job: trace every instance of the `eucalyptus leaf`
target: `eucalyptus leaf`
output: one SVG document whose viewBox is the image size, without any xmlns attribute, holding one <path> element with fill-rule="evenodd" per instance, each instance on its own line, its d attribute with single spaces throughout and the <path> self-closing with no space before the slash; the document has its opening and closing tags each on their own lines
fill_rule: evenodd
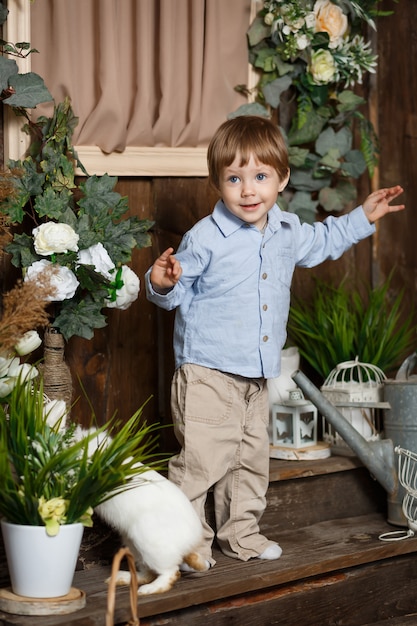
<svg viewBox="0 0 417 626">
<path fill-rule="evenodd" d="M 349 176 L 354 178 L 358 178 L 366 169 L 366 162 L 363 153 L 359 150 L 350 150 L 345 156 L 345 160 L 342 164 L 342 170 Z"/>
<path fill-rule="evenodd" d="M 232 113 L 228 114 L 228 120 L 239 116 L 246 115 L 257 115 L 268 118 L 270 117 L 270 113 L 264 106 L 257 102 L 252 102 L 254 103 L 250 103 L 242 105 Z"/>
<path fill-rule="evenodd" d="M 292 167 L 302 168 L 306 163 L 307 158 L 309 154 L 309 150 L 306 148 L 301 148 L 294 146 L 290 146 L 288 152 L 289 162 Z"/>
<path fill-rule="evenodd" d="M 294 193 L 292 200 L 288 203 L 288 210 L 289 212 L 297 214 L 303 222 L 312 224 L 316 218 L 316 212 L 318 204 L 318 201 L 312 200 L 311 196 L 312 195 L 306 192 L 298 191 Z"/>
<path fill-rule="evenodd" d="M 266 73 L 272 72 L 277 69 L 277 62 L 276 58 L 277 56 L 274 50 L 272 50 L 269 48 L 263 48 L 257 52 L 255 62 L 254 64 L 256 68 L 262 69 Z"/>
<path fill-rule="evenodd" d="M 336 188 L 325 187 L 320 190 L 319 195 L 319 201 L 324 210 L 328 212 L 339 212 L 343 210 L 344 206 L 343 200 L 340 196 Z"/>
<path fill-rule="evenodd" d="M 352 144 L 352 136 L 351 132 L 348 128 L 344 127 L 337 132 L 335 132 L 332 127 L 328 127 L 320 134 L 316 141 L 315 146 L 317 153 L 323 155 L 323 156 L 335 149 L 339 152 L 340 156 L 344 156 L 351 148 Z"/>
<path fill-rule="evenodd" d="M 313 178 L 313 171 L 305 171 L 294 167 L 291 171 L 289 186 L 296 188 L 299 191 L 309 192 L 316 191 L 330 184 L 331 180 L 331 176 L 326 176 L 322 178 Z"/>
<path fill-rule="evenodd" d="M 366 102 L 363 98 L 357 95 L 353 92 L 349 90 L 345 90 L 338 94 L 338 101 L 337 110 L 341 112 L 350 112 L 356 110 L 360 106 Z"/>
<path fill-rule="evenodd" d="M 330 148 L 326 154 L 320 159 L 319 164 L 320 167 L 323 167 L 332 172 L 336 172 L 340 168 L 341 164 L 340 162 L 341 154 L 338 148 L 337 147 L 333 148 Z"/>
<path fill-rule="evenodd" d="M 248 41 L 250 46 L 252 47 L 256 45 L 269 36 L 271 31 L 270 27 L 266 25 L 262 17 L 257 16 L 253 21 L 250 27 L 247 32 Z"/>
<path fill-rule="evenodd" d="M 320 134 L 326 121 L 323 117 L 318 115 L 313 109 L 306 114 L 304 122 L 300 128 L 295 127 L 290 130 L 288 137 L 289 145 L 294 146 L 309 143 L 316 140 L 316 139 Z"/>
<path fill-rule="evenodd" d="M 290 86 L 293 80 L 288 76 L 282 76 L 266 84 L 263 90 L 264 95 L 267 103 L 274 108 L 279 108 L 281 94 L 285 92 Z"/>
</svg>

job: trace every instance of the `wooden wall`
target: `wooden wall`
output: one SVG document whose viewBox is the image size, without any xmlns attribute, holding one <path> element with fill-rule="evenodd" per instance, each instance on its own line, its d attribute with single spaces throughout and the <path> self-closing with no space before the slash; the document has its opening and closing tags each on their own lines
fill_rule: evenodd
<svg viewBox="0 0 417 626">
<path fill-rule="evenodd" d="M 414 240 L 417 229 L 417 215 L 413 207 L 417 200 L 417 175 L 415 164 L 417 133 L 416 93 L 417 71 L 414 61 L 417 56 L 417 35 L 413 27 L 415 20 L 415 0 L 400 0 L 398 5 L 391 0 L 383 0 L 379 8 L 394 8 L 396 15 L 378 20 L 378 39 L 379 69 L 377 80 L 364 86 L 365 95 L 370 101 L 370 111 L 378 123 L 381 148 L 378 176 L 381 187 L 400 184 L 405 188 L 404 198 L 408 208 L 403 215 L 388 216 L 379 224 L 377 236 L 361 243 L 345 254 L 341 260 L 324 264 L 314 270 L 296 270 L 293 286 L 293 292 L 310 295 L 314 276 L 319 276 L 336 285 L 346 274 L 359 290 L 362 285 L 385 279 L 393 267 L 397 268 L 393 283 L 393 294 L 404 288 L 407 307 L 415 304 L 417 247 Z M 116 411 L 122 419 L 127 419 L 141 405 L 150 398 L 143 412 L 148 421 L 170 424 L 169 385 L 173 370 L 173 362 L 171 345 L 173 314 L 159 310 L 147 302 L 143 288 L 138 299 L 127 311 L 110 311 L 108 327 L 97 332 L 91 342 L 76 337 L 69 341 L 66 353 L 74 377 L 75 395 L 80 398 L 74 409 L 74 416 L 85 423 L 89 420 L 90 409 L 77 384 L 77 376 L 81 379 L 99 420 L 104 421 Z M 210 212 L 216 199 L 204 178 L 124 178 L 119 180 L 118 191 L 128 196 L 132 214 L 155 220 L 153 232 L 153 247 L 135 252 L 132 266 L 141 279 L 155 257 L 169 245 L 176 247 L 183 233 L 197 220 Z M 161 448 L 171 452 L 176 446 L 172 431 L 168 426 L 161 435 Z M 362 200 L 370 191 L 370 182 L 364 176 L 357 187 Z M 2 290 L 10 283 L 10 267 L 2 261 Z"/>
</svg>

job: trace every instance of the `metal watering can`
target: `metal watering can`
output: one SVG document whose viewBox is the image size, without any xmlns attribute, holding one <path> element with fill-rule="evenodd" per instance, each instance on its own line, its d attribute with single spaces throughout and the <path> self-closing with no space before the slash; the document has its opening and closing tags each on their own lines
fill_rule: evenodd
<svg viewBox="0 0 417 626">
<path fill-rule="evenodd" d="M 345 441 L 372 475 L 387 492 L 388 516 L 388 522 L 398 526 L 409 526 L 408 521 L 403 512 L 402 504 L 405 492 L 399 480 L 396 468 L 395 455 L 396 448 L 408 448 L 417 452 L 417 376 L 410 377 L 410 373 L 417 362 L 417 355 L 414 353 L 404 361 L 397 374 L 395 380 L 385 380 L 384 385 L 384 400 L 390 404 L 391 409 L 384 414 L 384 428 L 386 439 L 374 441 L 367 441 L 305 375 L 299 369 L 292 374 L 292 378 L 308 399 L 317 406 L 320 412 Z"/>
</svg>

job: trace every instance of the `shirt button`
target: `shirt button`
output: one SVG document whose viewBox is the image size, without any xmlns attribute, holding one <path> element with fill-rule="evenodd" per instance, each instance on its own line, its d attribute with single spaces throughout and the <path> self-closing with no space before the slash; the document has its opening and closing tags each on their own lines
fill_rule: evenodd
<svg viewBox="0 0 417 626">
<path fill-rule="evenodd" d="M 265 311 L 269 308 L 268 307 L 265 303 L 262 308 L 263 308 L 264 312 Z"/>
<path fill-rule="evenodd" d="M 265 279 L 267 278 L 267 274 L 265 271 L 262 275 L 262 279 L 266 280 Z"/>
<path fill-rule="evenodd" d="M 267 338 L 269 337 L 265 335 L 263 338 L 263 341 L 266 342 L 267 342 L 269 338 Z"/>
</svg>

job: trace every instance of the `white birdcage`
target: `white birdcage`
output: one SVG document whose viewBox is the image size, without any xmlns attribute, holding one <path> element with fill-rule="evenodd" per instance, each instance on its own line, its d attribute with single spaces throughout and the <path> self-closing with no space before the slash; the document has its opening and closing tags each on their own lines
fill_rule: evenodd
<svg viewBox="0 0 417 626">
<path fill-rule="evenodd" d="M 386 405 L 382 402 L 383 388 L 383 383 L 386 377 L 383 371 L 375 365 L 367 363 L 360 363 L 357 357 L 354 361 L 348 361 L 338 364 L 331 372 L 320 389 L 323 394 L 342 414 L 353 427 L 368 441 L 379 439 L 382 428 L 382 422 L 379 410 Z M 337 431 L 323 417 L 323 439 L 340 452 L 348 452 L 349 448 Z"/>
</svg>

